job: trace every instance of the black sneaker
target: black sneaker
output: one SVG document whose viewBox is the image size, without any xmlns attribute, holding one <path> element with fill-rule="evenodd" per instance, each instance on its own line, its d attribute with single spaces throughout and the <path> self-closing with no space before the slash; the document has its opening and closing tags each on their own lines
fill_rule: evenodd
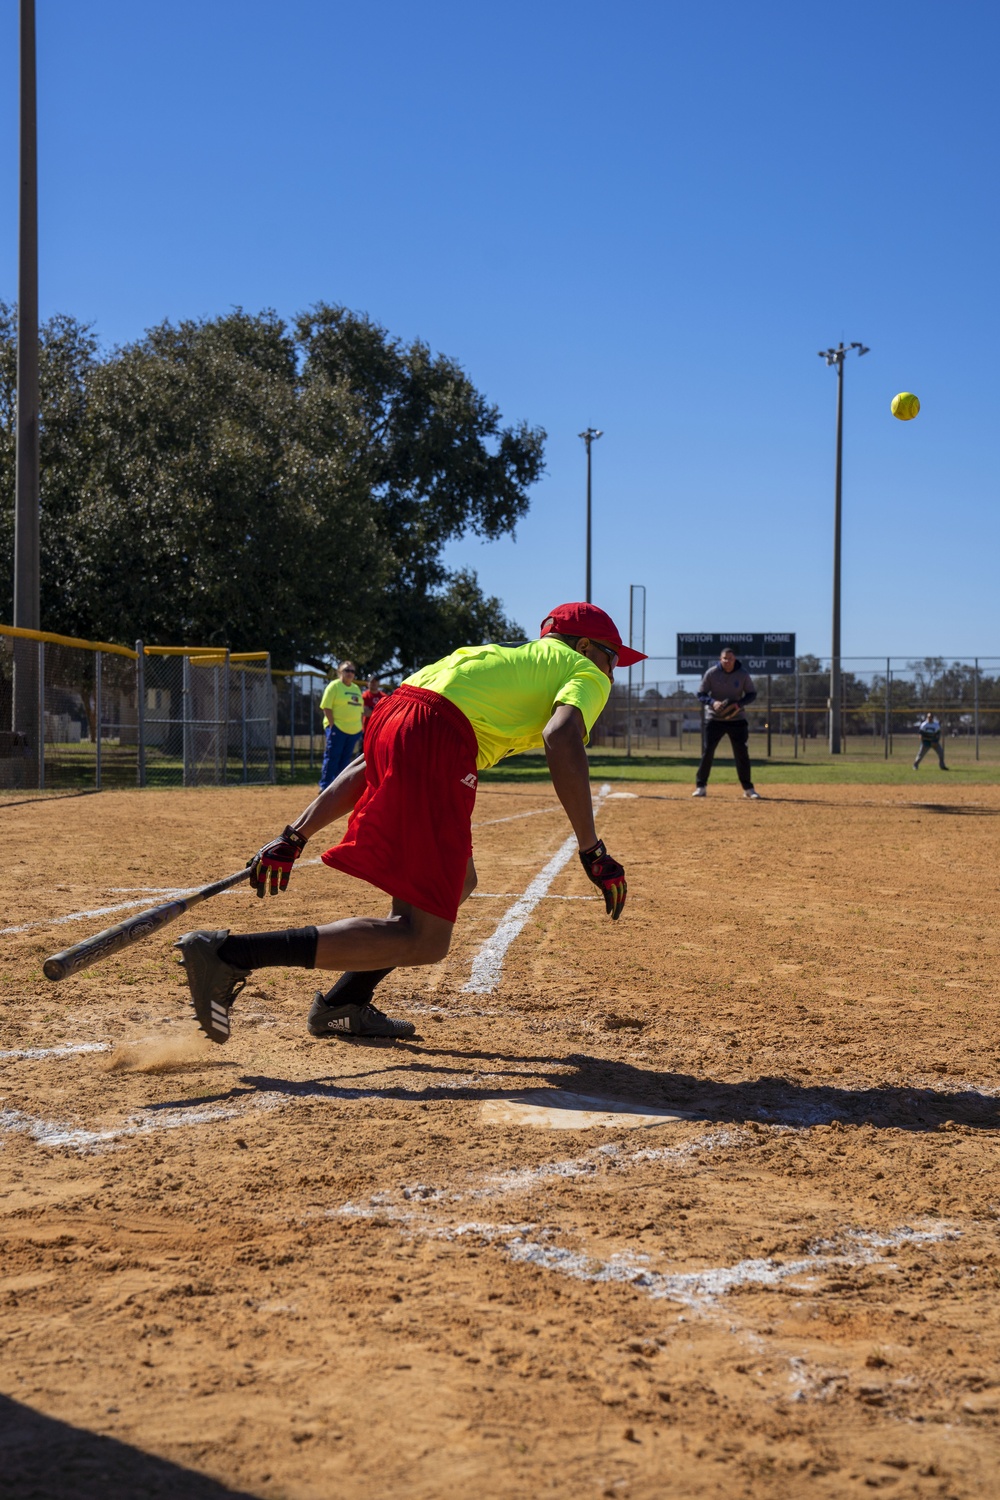
<svg viewBox="0 0 1000 1500">
<path fill-rule="evenodd" d="M 329 1005 L 323 992 L 316 992 L 307 1020 L 309 1032 L 315 1037 L 336 1036 L 348 1037 L 400 1039 L 409 1038 L 415 1034 L 416 1028 L 412 1022 L 391 1019 L 370 1003 L 363 1005 L 353 1004 Z"/>
<path fill-rule="evenodd" d="M 229 930 L 196 930 L 182 936 L 173 946 L 179 950 L 186 975 L 198 1024 L 212 1041 L 221 1044 L 229 1041 L 230 1031 L 229 1012 L 236 997 L 244 987 L 251 971 L 238 968 L 218 958 L 218 950 L 229 936 Z"/>
</svg>

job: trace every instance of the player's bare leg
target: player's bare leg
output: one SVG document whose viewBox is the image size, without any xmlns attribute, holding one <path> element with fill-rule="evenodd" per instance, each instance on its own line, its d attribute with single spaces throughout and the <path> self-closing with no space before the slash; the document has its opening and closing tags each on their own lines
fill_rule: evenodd
<svg viewBox="0 0 1000 1500">
<path fill-rule="evenodd" d="M 373 1005 L 372 1000 L 376 987 L 398 965 L 394 964 L 385 968 L 347 970 L 327 994 L 317 991 L 307 1021 L 309 1032 L 316 1036 L 336 1034 L 366 1035 L 410 1035 L 414 1029 L 411 1023 L 395 1021 L 385 1015 Z M 404 903 L 394 902 L 390 921 L 398 919 L 411 922 L 427 916 Z M 476 887 L 477 879 L 474 862 L 469 858 L 461 899 L 463 903 Z M 317 952 L 317 967 L 327 967 L 320 963 Z"/>
<path fill-rule="evenodd" d="M 414 1033 L 411 1023 L 390 1021 L 370 1004 L 375 985 L 394 968 L 433 964 L 447 956 L 454 924 L 394 898 L 390 915 L 384 918 L 350 918 L 320 927 L 289 928 L 265 933 L 238 935 L 224 931 L 187 933 L 177 945 L 181 953 L 198 1022 L 212 1040 L 223 1043 L 229 1039 L 229 1009 L 252 971 L 260 967 L 283 966 L 346 971 L 331 993 L 317 995 L 308 1020 L 314 1035 L 336 1030 L 351 1035 L 405 1036 Z M 476 886 L 476 871 L 470 857 L 463 885 L 463 902 Z M 320 1022 L 341 1021 L 335 1028 Z"/>
</svg>

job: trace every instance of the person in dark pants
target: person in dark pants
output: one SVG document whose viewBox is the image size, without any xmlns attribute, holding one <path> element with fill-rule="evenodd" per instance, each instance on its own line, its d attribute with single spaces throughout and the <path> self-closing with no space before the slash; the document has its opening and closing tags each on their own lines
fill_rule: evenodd
<svg viewBox="0 0 1000 1500">
<path fill-rule="evenodd" d="M 733 649 L 727 646 L 721 650 L 719 664 L 708 671 L 702 679 L 698 697 L 706 709 L 704 752 L 696 774 L 694 797 L 704 797 L 717 746 L 727 734 L 730 738 L 738 777 L 746 798 L 759 801 L 759 795 L 754 789 L 748 749 L 749 727 L 744 710 L 757 696 L 752 680 L 739 662 Z"/>
<path fill-rule="evenodd" d="M 913 764 L 913 769 L 918 770 L 922 760 L 929 751 L 933 749 L 937 756 L 941 770 L 945 771 L 949 769 L 945 763 L 941 734 L 941 726 L 940 722 L 932 711 L 928 710 L 918 728 L 921 744 Z"/>
<path fill-rule="evenodd" d="M 325 688 L 320 704 L 326 727 L 326 744 L 320 774 L 320 791 L 325 790 L 356 756 L 360 747 L 363 723 L 363 696 L 356 680 L 356 669 L 352 661 L 343 661 L 337 669 L 337 675 Z"/>
</svg>

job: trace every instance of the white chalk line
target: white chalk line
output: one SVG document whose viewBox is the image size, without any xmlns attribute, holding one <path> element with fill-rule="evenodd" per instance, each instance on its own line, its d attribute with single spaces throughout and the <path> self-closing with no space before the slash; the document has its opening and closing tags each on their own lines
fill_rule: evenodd
<svg viewBox="0 0 1000 1500">
<path fill-rule="evenodd" d="M 554 894 L 550 892 L 539 899 L 548 900 L 579 901 L 587 901 L 600 899 L 596 896 L 584 895 L 564 895 Z M 481 899 L 511 899 L 517 893 L 493 893 L 474 891 L 470 896 Z"/>
<path fill-rule="evenodd" d="M 160 1110 L 130 1116 L 120 1123 L 101 1129 L 78 1127 L 63 1121 L 44 1120 L 17 1109 L 0 1109 L 0 1133 L 25 1133 L 39 1145 L 68 1147 L 85 1153 L 121 1140 L 153 1134 L 158 1131 L 223 1122 L 253 1111 L 292 1108 L 299 1102 L 339 1104 L 370 1096 L 369 1089 L 348 1087 L 314 1087 L 307 1082 L 288 1091 L 257 1090 L 232 1104 Z M 434 1082 L 440 1089 L 469 1090 L 477 1084 L 491 1086 L 501 1075 L 470 1075 L 464 1073 L 438 1076 Z M 422 1097 L 425 1086 L 421 1078 L 411 1090 L 398 1086 L 392 1097 Z M 76 1051 L 110 1051 L 111 1043 L 77 1047 Z M 40 1049 L 38 1055 L 44 1058 L 63 1053 L 63 1049 Z M 33 1050 L 26 1049 L 13 1056 L 29 1058 Z"/>
<path fill-rule="evenodd" d="M 0 1060 L 15 1060 L 22 1059 L 37 1060 L 108 1051 L 112 1050 L 112 1043 L 63 1044 L 52 1048 L 31 1048 L 0 1051 Z"/>
<path fill-rule="evenodd" d="M 33 920 L 25 923 L 0 929 L 0 935 L 9 935 L 23 932 L 36 927 L 54 926 L 106 916 L 121 912 L 150 906 L 149 898 L 145 898 L 92 909 L 79 911 L 64 915 Z M 192 894 L 198 888 L 169 889 L 162 893 L 166 899 L 179 899 Z"/>
<path fill-rule="evenodd" d="M 139 899 L 121 902 L 95 908 L 78 910 L 64 915 L 44 917 L 19 924 L 0 928 L 0 935 L 14 935 L 39 927 L 48 927 L 95 919 L 187 897 L 195 893 L 201 887 L 161 887 L 131 886 L 131 887 L 106 887 L 110 894 L 141 893 Z M 299 860 L 300 866 L 317 866 L 323 863 L 320 856 Z M 533 812 L 490 821 L 495 822 L 505 822 L 517 818 L 537 815 Z M 157 895 L 163 898 L 161 902 L 151 903 L 146 897 Z M 591 899 L 588 897 L 554 897 L 550 899 Z M 539 812 L 561 811 L 561 808 L 546 808 Z M 237 894 L 237 888 L 224 894 Z M 509 893 L 496 893 L 502 899 Z M 485 896 L 489 893 L 472 893 Z M 488 826 L 486 823 L 473 826 Z"/>
<path fill-rule="evenodd" d="M 167 900 L 183 899 L 195 893 L 200 887 L 177 888 L 173 887 L 137 887 L 107 888 L 111 893 L 145 892 L 144 898 L 91 909 L 80 910 L 65 915 L 35 919 L 19 925 L 0 928 L 0 935 L 12 935 L 42 926 L 47 927 L 102 917 L 126 911 L 162 904 Z M 322 863 L 320 857 L 300 861 L 304 865 L 317 865 Z M 159 894 L 164 900 L 153 904 L 146 897 Z M 220 894 L 230 895 L 242 893 L 238 886 Z"/>
<path fill-rule="evenodd" d="M 132 1116 L 120 1124 L 101 1130 L 91 1130 L 75 1127 L 65 1122 L 46 1121 L 17 1110 L 0 1109 L 0 1132 L 26 1134 L 37 1144 L 48 1147 L 69 1147 L 83 1154 L 120 1140 L 150 1135 L 162 1130 L 170 1130 L 233 1119 L 252 1109 L 276 1108 L 282 1101 L 277 1097 L 261 1094 L 253 1096 L 252 1100 L 226 1107 L 213 1106 L 200 1109 L 165 1111 L 153 1116 Z"/>
<path fill-rule="evenodd" d="M 479 949 L 473 960 L 470 980 L 462 987 L 465 993 L 491 994 L 499 985 L 504 959 L 509 948 L 523 929 L 532 913 L 548 891 L 552 882 L 571 860 L 578 847 L 575 835 L 570 835 L 539 873 L 529 883 L 525 891 L 504 914 L 494 932 Z M 610 783 L 602 785 L 594 801 L 594 808 L 596 812 L 611 791 Z"/>
<path fill-rule="evenodd" d="M 555 1243 L 555 1231 L 532 1222 L 492 1223 L 477 1220 L 441 1223 L 442 1214 L 458 1204 L 527 1191 L 545 1180 L 594 1176 L 603 1162 L 619 1171 L 647 1161 L 674 1162 L 737 1142 L 742 1133 L 723 1130 L 676 1148 L 644 1149 L 628 1154 L 612 1142 L 580 1157 L 502 1173 L 463 1194 L 418 1183 L 401 1189 L 402 1205 L 394 1192 L 373 1193 L 366 1204 L 347 1202 L 326 1216 L 389 1220 L 434 1238 L 454 1241 L 472 1236 L 502 1251 L 513 1263 L 528 1264 L 584 1282 L 628 1285 L 654 1299 L 664 1299 L 706 1311 L 721 1297 L 743 1286 L 774 1287 L 789 1279 L 812 1276 L 831 1267 L 854 1267 L 880 1262 L 887 1269 L 896 1269 L 878 1253 L 903 1246 L 958 1239 L 961 1231 L 941 1223 L 924 1230 L 906 1224 L 884 1234 L 853 1228 L 835 1240 L 816 1240 L 799 1259 L 783 1262 L 768 1258 L 745 1259 L 730 1266 L 712 1267 L 690 1272 L 666 1272 L 650 1268 L 650 1256 L 627 1250 L 602 1258 Z M 85 1155 L 120 1141 L 172 1130 L 232 1120 L 253 1110 L 276 1109 L 291 1101 L 277 1095 L 259 1094 L 233 1105 L 165 1111 L 153 1116 L 132 1116 L 119 1125 L 99 1130 L 79 1128 L 65 1122 L 45 1121 L 18 1110 L 0 1109 L 0 1132 L 25 1134 L 42 1147 L 68 1148 Z"/>
<path fill-rule="evenodd" d="M 386 1217 L 405 1223 L 414 1221 L 419 1210 L 440 1215 L 458 1205 L 533 1191 L 535 1187 L 553 1180 L 592 1179 L 602 1171 L 628 1172 L 635 1163 L 653 1161 L 674 1164 L 728 1145 L 742 1144 L 744 1133 L 722 1128 L 678 1147 L 649 1148 L 627 1153 L 619 1143 L 609 1142 L 576 1157 L 486 1176 L 480 1185 L 462 1189 L 436 1187 L 425 1183 L 414 1183 L 395 1189 L 376 1191 L 363 1203 L 349 1200 L 337 1208 L 325 1211 L 325 1217 Z M 536 1227 L 528 1224 L 518 1227 L 528 1229 Z"/>
<path fill-rule="evenodd" d="M 560 805 L 542 808 L 471 824 L 474 829 L 541 815 L 563 811 Z"/>
<path fill-rule="evenodd" d="M 649 1257 L 626 1251 L 601 1259 L 554 1244 L 547 1230 L 533 1240 L 528 1234 L 538 1226 L 498 1226 L 470 1223 L 435 1236 L 454 1239 L 471 1234 L 499 1247 L 515 1263 L 526 1263 L 585 1282 L 618 1283 L 646 1293 L 651 1299 L 666 1299 L 698 1310 L 710 1309 L 720 1297 L 746 1286 L 775 1287 L 790 1279 L 815 1277 L 818 1273 L 835 1267 L 854 1268 L 879 1262 L 886 1269 L 897 1269 L 894 1263 L 881 1257 L 880 1250 L 958 1238 L 959 1231 L 938 1225 L 923 1231 L 904 1225 L 886 1235 L 869 1235 L 859 1230 L 850 1230 L 844 1238 L 848 1245 L 841 1253 L 825 1254 L 815 1244 L 799 1260 L 784 1262 L 767 1259 L 747 1259 L 731 1265 L 690 1272 L 661 1272 L 649 1269 Z"/>
<path fill-rule="evenodd" d="M 731 1265 L 682 1272 L 653 1269 L 648 1255 L 627 1250 L 602 1257 L 557 1244 L 556 1231 L 533 1222 L 493 1223 L 477 1220 L 446 1222 L 460 1204 L 529 1191 L 549 1179 L 592 1178 L 603 1169 L 626 1171 L 641 1161 L 672 1163 L 743 1141 L 745 1133 L 721 1130 L 679 1147 L 625 1152 L 612 1142 L 576 1158 L 510 1171 L 487 1179 L 482 1186 L 462 1192 L 419 1184 L 372 1194 L 366 1203 L 348 1201 L 326 1216 L 394 1221 L 408 1231 L 451 1242 L 472 1236 L 500 1250 L 514 1263 L 528 1264 L 581 1281 L 625 1284 L 653 1299 L 667 1299 L 704 1312 L 731 1291 L 747 1286 L 776 1287 L 791 1279 L 809 1278 L 834 1267 L 856 1267 L 878 1262 L 886 1269 L 897 1269 L 880 1254 L 907 1246 L 959 1239 L 961 1230 L 940 1222 L 926 1228 L 902 1225 L 886 1233 L 853 1228 L 832 1239 L 815 1239 L 800 1258 L 783 1262 L 770 1257 L 745 1259 Z"/>
<path fill-rule="evenodd" d="M 163 887 L 132 886 L 128 887 L 103 887 L 106 891 L 112 894 L 163 894 L 167 895 L 174 894 L 178 888 L 174 887 Z"/>
</svg>

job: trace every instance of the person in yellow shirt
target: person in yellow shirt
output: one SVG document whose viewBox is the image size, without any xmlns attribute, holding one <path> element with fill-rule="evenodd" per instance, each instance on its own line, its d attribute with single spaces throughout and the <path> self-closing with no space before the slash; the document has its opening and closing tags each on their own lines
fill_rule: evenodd
<svg viewBox="0 0 1000 1500">
<path fill-rule="evenodd" d="M 319 786 L 321 793 L 332 782 L 357 754 L 362 730 L 364 705 L 354 662 L 344 660 L 337 669 L 337 676 L 325 687 L 320 704 L 326 726 L 326 742 L 320 774 Z"/>
<path fill-rule="evenodd" d="M 465 647 L 412 675 L 376 707 L 366 728 L 364 758 L 348 766 L 282 834 L 251 857 L 251 881 L 260 897 L 286 889 L 292 868 L 310 837 L 350 810 L 349 823 L 341 841 L 321 856 L 326 865 L 374 884 L 392 897 L 391 915 L 383 919 L 349 918 L 324 925 L 236 936 L 225 930 L 188 932 L 178 941 L 196 1015 L 205 1033 L 217 1043 L 229 1040 L 231 1004 L 254 968 L 278 965 L 346 971 L 328 993 L 317 992 L 307 1022 L 312 1035 L 404 1037 L 413 1034 L 413 1025 L 384 1016 L 371 1002 L 375 987 L 394 967 L 437 963 L 447 954 L 459 907 L 476 885 L 470 828 L 479 772 L 507 756 L 544 746 L 553 784 L 575 834 L 584 871 L 604 895 L 607 913 L 617 921 L 628 895 L 624 869 L 608 853 L 595 827 L 585 743 L 609 696 L 615 666 L 645 659 L 622 643 L 613 619 L 594 605 L 577 603 L 557 606 L 543 622 L 539 639 L 521 644 Z"/>
</svg>

